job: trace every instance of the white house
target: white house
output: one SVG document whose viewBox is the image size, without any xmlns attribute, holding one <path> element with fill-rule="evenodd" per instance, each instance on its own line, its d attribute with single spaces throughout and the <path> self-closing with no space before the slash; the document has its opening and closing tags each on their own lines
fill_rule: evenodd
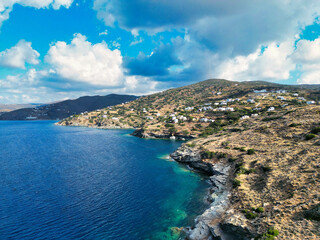
<svg viewBox="0 0 320 240">
<path fill-rule="evenodd" d="M 208 122 L 208 119 L 206 118 L 202 118 L 198 121 L 203 122 Z"/>
<path fill-rule="evenodd" d="M 284 98 L 286 97 L 281 96 L 277 96 L 277 99 L 279 99 L 283 101 L 287 100 Z"/>
<path fill-rule="evenodd" d="M 276 109 L 274 107 L 270 107 L 270 109 L 269 107 L 267 111 L 274 111 Z"/>
<path fill-rule="evenodd" d="M 307 104 L 315 104 L 315 101 L 307 101 Z"/>
<path fill-rule="evenodd" d="M 241 117 L 240 120 L 242 120 L 250 118 L 248 115 L 245 115 Z"/>
</svg>

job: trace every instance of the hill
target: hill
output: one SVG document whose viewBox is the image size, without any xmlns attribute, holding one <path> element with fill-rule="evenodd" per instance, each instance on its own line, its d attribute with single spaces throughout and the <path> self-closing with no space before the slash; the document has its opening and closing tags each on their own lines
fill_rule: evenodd
<svg viewBox="0 0 320 240">
<path fill-rule="evenodd" d="M 320 125 L 319 86 L 300 86 L 283 85 L 265 82 L 241 82 L 213 79 L 183 87 L 169 90 L 140 98 L 132 102 L 70 117 L 61 121 L 58 125 L 84 126 L 98 128 L 135 128 L 133 135 L 144 138 L 164 138 L 189 140 L 175 152 L 171 154 L 171 158 L 186 165 L 195 170 L 207 173 L 212 184 L 207 199 L 211 202 L 210 207 L 202 215 L 198 216 L 193 227 L 184 229 L 181 233 L 187 235 L 187 239 L 201 240 L 214 239 L 265 239 L 319 239 L 320 233 L 320 175 L 319 171 L 320 161 Z"/>
<path fill-rule="evenodd" d="M 266 113 L 271 106 L 276 110 L 291 105 L 306 105 L 308 101 L 317 101 L 320 95 L 319 89 L 311 90 L 299 86 L 283 85 L 266 82 L 238 82 L 216 79 L 212 79 L 198 83 L 183 87 L 172 89 L 140 98 L 127 104 L 110 107 L 98 112 L 92 112 L 83 115 L 65 119 L 59 124 L 64 125 L 69 125 L 84 126 L 104 128 L 136 128 L 137 130 L 135 134 L 144 137 L 169 138 L 170 136 L 178 138 L 192 138 L 206 135 L 213 132 L 218 128 L 217 124 L 228 125 L 238 120 L 242 117 L 254 114 Z"/>
<path fill-rule="evenodd" d="M 42 105 L 40 104 L 0 104 L 0 113 L 3 112 L 8 112 L 13 111 L 19 109 L 26 108 L 30 108 L 35 107 L 39 105 Z"/>
<path fill-rule="evenodd" d="M 112 94 L 105 96 L 86 96 L 73 100 L 67 100 L 51 104 L 43 105 L 31 108 L 25 108 L 12 111 L 5 113 L 0 114 L 0 120 L 36 120 L 34 119 L 43 120 L 51 120 L 62 119 L 70 116 L 76 114 L 87 111 L 92 111 L 109 106 L 111 106 L 131 101 L 137 99 L 137 97 L 129 95 L 123 95 Z"/>
</svg>

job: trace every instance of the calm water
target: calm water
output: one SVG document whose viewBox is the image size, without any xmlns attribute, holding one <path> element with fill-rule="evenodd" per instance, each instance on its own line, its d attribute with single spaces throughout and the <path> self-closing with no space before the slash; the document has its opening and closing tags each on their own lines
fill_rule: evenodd
<svg viewBox="0 0 320 240">
<path fill-rule="evenodd" d="M 174 227 L 186 226 L 193 223 L 192 218 L 201 213 L 206 206 L 203 199 L 208 186 L 205 180 L 176 163 L 166 160 L 164 156 L 179 147 L 180 143 L 171 141 L 139 139 L 128 135 L 131 131 L 127 130 L 102 130 L 54 126 L 52 121 L 37 121 L 33 122 L 0 122 L 0 239 L 136 239 L 176 239 L 177 235 Z"/>
</svg>

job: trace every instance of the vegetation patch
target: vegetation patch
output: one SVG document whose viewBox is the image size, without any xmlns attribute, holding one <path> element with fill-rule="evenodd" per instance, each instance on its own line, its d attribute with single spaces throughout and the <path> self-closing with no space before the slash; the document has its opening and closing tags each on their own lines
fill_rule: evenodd
<svg viewBox="0 0 320 240">
<path fill-rule="evenodd" d="M 263 234 L 256 237 L 255 240 L 274 240 L 276 236 L 280 235 L 279 234 L 279 231 L 272 227 L 273 228 L 269 228 L 267 232 Z"/>
<path fill-rule="evenodd" d="M 247 152 L 248 155 L 252 155 L 255 154 L 255 150 L 253 149 L 248 149 Z"/>
<path fill-rule="evenodd" d="M 312 133 L 308 134 L 305 136 L 306 141 L 307 140 L 310 140 L 316 137 L 316 135 Z"/>
<path fill-rule="evenodd" d="M 316 134 L 320 133 L 320 127 L 316 127 L 315 129 L 314 127 L 311 131 L 312 134 Z"/>
<path fill-rule="evenodd" d="M 242 213 L 244 213 L 246 218 L 249 219 L 254 219 L 259 215 L 256 213 L 250 212 L 250 211 L 246 209 L 242 211 L 244 212 Z"/>
<path fill-rule="evenodd" d="M 240 186 L 241 185 L 241 181 L 237 179 L 234 179 L 233 182 L 233 187 L 236 188 Z"/>
</svg>

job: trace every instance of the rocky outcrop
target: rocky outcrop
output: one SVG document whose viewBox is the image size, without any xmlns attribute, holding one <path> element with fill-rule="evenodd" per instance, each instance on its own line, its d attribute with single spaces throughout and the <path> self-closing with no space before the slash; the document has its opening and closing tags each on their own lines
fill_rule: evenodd
<svg viewBox="0 0 320 240">
<path fill-rule="evenodd" d="M 211 163 L 203 161 L 201 157 L 201 151 L 199 150 L 188 147 L 185 145 L 183 145 L 173 153 L 169 156 L 176 161 L 187 165 L 197 170 L 202 171 L 211 175 L 211 174 L 215 173 Z"/>
<path fill-rule="evenodd" d="M 232 239 L 246 239 L 247 234 L 246 229 L 240 231 L 241 225 L 233 225 L 231 218 L 230 220 L 224 219 L 230 203 L 229 201 L 231 194 L 231 183 L 232 167 L 229 162 L 224 160 L 214 161 L 206 161 L 201 158 L 201 150 L 192 148 L 182 144 L 180 148 L 170 155 L 172 159 L 188 165 L 197 170 L 205 172 L 211 175 L 209 179 L 212 185 L 210 188 L 208 198 L 211 202 L 210 207 L 201 215 L 195 219 L 195 226 L 192 228 L 186 228 L 185 231 L 187 235 L 187 239 L 194 240 L 217 239 L 225 240 Z M 237 238 L 234 237 L 235 231 L 237 232 Z"/>
</svg>

